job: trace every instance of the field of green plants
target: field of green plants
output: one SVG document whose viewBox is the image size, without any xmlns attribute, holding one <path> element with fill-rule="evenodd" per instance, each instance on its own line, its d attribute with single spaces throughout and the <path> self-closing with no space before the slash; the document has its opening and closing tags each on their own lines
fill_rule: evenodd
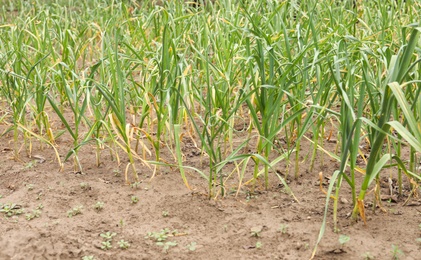
<svg viewBox="0 0 421 260">
<path fill-rule="evenodd" d="M 341 195 L 349 198 L 353 206 L 351 219 L 366 221 L 364 202 L 368 191 L 378 186 L 386 168 L 397 171 L 398 195 L 402 196 L 404 182 L 410 186 L 409 198 L 418 196 L 420 179 L 421 131 L 421 39 L 421 0 L 358 1 L 344 0 L 276 0 L 202 1 L 198 4 L 180 0 L 155 1 L 54 0 L 14 1 L 0 0 L 0 125 L 5 126 L 0 138 L 10 141 L 15 160 L 32 155 L 35 149 L 54 150 L 57 170 L 62 169 L 64 161 L 72 160 L 74 172 L 85 172 L 80 159 L 86 146 L 95 150 L 97 167 L 101 164 L 104 154 L 111 155 L 124 170 L 126 184 L 144 181 L 143 170 L 148 169 L 155 175 L 167 167 L 176 168 L 180 175 L 173 182 L 182 182 L 189 189 L 189 175 L 201 176 L 209 198 L 224 198 L 234 186 L 237 192 L 247 186 L 252 191 L 268 189 L 271 181 L 279 181 L 294 199 L 301 200 L 288 185 L 285 178 L 300 180 L 309 178 L 299 170 L 304 162 L 312 169 L 317 157 L 337 160 L 339 167 L 331 175 L 330 183 L 326 190 L 325 214 L 318 242 L 322 238 L 330 218 L 329 209 L 333 207 L 333 224 L 336 228 L 340 189 L 348 185 L 350 193 Z M 200 149 L 200 157 L 206 167 L 199 168 L 191 165 L 182 148 L 188 140 Z M 64 155 L 59 152 L 56 141 L 67 136 L 73 141 Z M 282 176 L 275 169 L 282 162 L 290 166 Z M 336 141 L 335 150 L 327 149 L 326 143 Z M 311 143 L 311 149 L 303 151 L 302 142 Z"/>
</svg>

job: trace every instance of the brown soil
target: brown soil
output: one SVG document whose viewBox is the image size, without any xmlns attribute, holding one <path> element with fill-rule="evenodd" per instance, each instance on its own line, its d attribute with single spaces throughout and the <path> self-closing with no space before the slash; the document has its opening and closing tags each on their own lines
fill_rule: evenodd
<svg viewBox="0 0 421 260">
<path fill-rule="evenodd" d="M 197 174 L 188 171 L 188 179 L 193 191 L 185 187 L 177 170 L 161 166 L 153 180 L 151 170 L 138 166 L 143 181 L 136 188 L 125 184 L 123 175 L 115 176 L 117 171 L 124 172 L 125 162 L 119 168 L 105 151 L 102 158 L 105 163 L 98 168 L 94 164 L 95 156 L 88 146 L 80 152 L 85 174 L 72 173 L 72 163 L 66 162 L 64 172 L 58 172 L 58 165 L 50 148 L 39 150 L 39 144 L 34 142 L 33 158 L 21 156 L 21 162 L 12 161 L 12 145 L 7 136 L 0 140 L 0 204 L 15 203 L 15 210 L 24 210 L 23 214 L 10 217 L 0 212 L 0 259 L 80 259 L 84 256 L 93 255 L 97 259 L 309 259 L 319 233 L 324 212 L 325 196 L 320 190 L 318 172 L 322 171 L 327 175 L 332 174 L 339 165 L 325 156 L 325 165 L 316 164 L 314 172 L 308 172 L 308 160 L 300 165 L 302 173 L 298 181 L 288 180 L 290 187 L 298 199 L 299 203 L 286 193 L 276 178 L 271 177 L 269 191 L 259 188 L 259 192 L 251 193 L 250 186 L 243 186 L 236 198 L 234 192 L 225 198 L 207 199 L 207 183 Z M 341 192 L 342 198 L 338 211 L 340 232 L 334 234 L 330 206 L 326 231 L 314 259 L 393 259 L 392 248 L 394 244 L 401 252 L 400 259 L 421 259 L 420 246 L 416 239 L 420 237 L 420 201 L 415 197 L 404 207 L 405 197 L 383 201 L 384 212 L 378 208 L 374 213 L 367 205 L 366 212 L 368 217 L 367 226 L 360 222 L 352 225 L 348 216 L 352 209 L 348 186 L 344 181 Z M 165 242 L 177 242 L 166 251 L 147 235 L 149 231 L 156 234 L 167 228 L 170 233 Z M 101 243 L 106 240 L 99 235 L 108 231 L 116 233 L 110 250 L 101 250 Z M 193 152 L 186 162 L 197 167 L 200 155 Z M 28 221 L 25 215 L 36 209 L 42 203 L 39 216 Z M 68 217 L 68 211 L 77 206 L 83 206 L 79 215 Z M 127 250 L 120 249 L 117 242 L 123 239 L 131 244 Z M 341 246 L 338 239 L 340 235 L 347 235 L 351 240 Z M 104 203 L 102 211 L 95 210 L 94 205 L 99 201 Z M 310 151 L 308 144 L 303 143 L 303 151 Z M 138 203 L 132 203 L 132 195 L 139 198 Z M 61 141 L 59 147 L 66 147 L 66 141 Z M 280 173 L 285 172 L 284 166 L 279 165 Z M 387 194 L 387 185 L 384 185 L 383 195 Z M 367 197 L 367 202 L 372 201 L 372 194 Z M 185 144 L 184 149 L 193 149 Z"/>
</svg>

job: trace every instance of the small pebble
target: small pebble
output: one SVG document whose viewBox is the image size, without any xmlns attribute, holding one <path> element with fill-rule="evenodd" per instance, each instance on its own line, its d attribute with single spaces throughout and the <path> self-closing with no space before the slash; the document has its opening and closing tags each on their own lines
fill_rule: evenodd
<svg viewBox="0 0 421 260">
<path fill-rule="evenodd" d="M 343 198 L 340 199 L 340 200 L 342 204 L 348 204 L 349 203 L 347 199 Z"/>
</svg>

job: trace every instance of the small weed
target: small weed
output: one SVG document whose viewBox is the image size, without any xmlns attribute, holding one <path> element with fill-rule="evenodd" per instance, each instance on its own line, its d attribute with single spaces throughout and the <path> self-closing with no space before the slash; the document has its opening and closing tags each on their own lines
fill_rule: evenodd
<svg viewBox="0 0 421 260">
<path fill-rule="evenodd" d="M 249 190 L 246 194 L 246 201 L 249 202 L 250 200 L 258 198 L 259 197 L 255 195 L 251 192 Z"/>
<path fill-rule="evenodd" d="M 346 235 L 345 235 L 340 235 L 339 240 L 340 245 L 341 243 L 341 247 L 343 247 L 348 241 L 349 243 L 350 237 Z"/>
<path fill-rule="evenodd" d="M 146 237 L 144 238 L 154 240 L 157 246 L 163 246 L 163 251 L 166 252 L 167 252 L 170 247 L 173 246 L 177 245 L 176 242 L 164 242 L 167 240 L 168 236 L 173 236 L 179 233 L 177 232 L 179 231 L 175 230 L 171 231 L 170 229 L 166 228 L 158 232 L 148 232 Z"/>
<path fill-rule="evenodd" d="M 130 247 L 130 245 L 128 241 L 124 241 L 123 239 L 119 241 L 118 240 L 119 247 L 122 249 L 126 249 Z"/>
<path fill-rule="evenodd" d="M 28 221 L 29 221 L 35 218 L 39 218 L 40 217 L 41 211 L 37 209 L 35 210 L 33 210 L 32 213 L 27 213 L 25 216 Z"/>
<path fill-rule="evenodd" d="M 255 246 L 257 250 L 258 249 L 261 249 L 263 244 L 259 241 L 257 241 Z"/>
<path fill-rule="evenodd" d="M 35 160 L 31 161 L 25 164 L 25 169 L 31 169 L 37 166 L 37 162 L 38 161 Z"/>
<path fill-rule="evenodd" d="M 115 177 L 120 177 L 121 175 L 121 171 L 117 169 L 113 170 L 113 172 Z"/>
<path fill-rule="evenodd" d="M 121 228 L 123 228 L 125 225 L 125 223 L 123 219 L 122 218 L 119 222 Z"/>
<path fill-rule="evenodd" d="M 394 245 L 392 245 L 392 258 L 396 260 L 399 259 L 400 259 L 401 256 L 404 256 L 403 251 L 402 253 L 402 249 L 401 251 L 398 246 Z"/>
<path fill-rule="evenodd" d="M 170 233 L 169 229 L 164 229 L 158 232 L 148 232 L 145 238 L 149 239 L 148 238 L 153 240 L 157 242 L 161 242 L 165 241 Z"/>
<path fill-rule="evenodd" d="M 108 232 L 100 234 L 101 237 L 108 241 L 110 241 L 114 238 L 113 237 L 117 235 L 115 232 L 112 232 L 108 231 Z"/>
<path fill-rule="evenodd" d="M 261 232 L 252 230 L 251 232 L 251 236 L 254 237 L 260 237 L 260 233 Z"/>
<path fill-rule="evenodd" d="M 26 187 L 28 191 L 30 191 L 34 189 L 34 185 L 32 184 L 27 184 Z"/>
<path fill-rule="evenodd" d="M 78 206 L 77 206 L 73 208 L 67 212 L 67 216 L 70 218 L 77 215 L 82 214 L 81 209 L 82 211 L 83 207 L 82 205 Z"/>
<path fill-rule="evenodd" d="M 80 185 L 81 189 L 85 191 L 91 189 L 90 184 L 85 182 L 84 182 L 80 183 Z"/>
<path fill-rule="evenodd" d="M 223 227 L 223 231 L 226 233 L 228 230 L 228 225 L 224 225 Z"/>
<path fill-rule="evenodd" d="M 168 217 L 169 215 L 168 211 L 163 211 L 162 214 L 163 217 Z"/>
<path fill-rule="evenodd" d="M 132 187 L 130 188 L 136 189 L 140 187 L 141 182 L 135 182 L 130 185 Z"/>
<path fill-rule="evenodd" d="M 254 237 L 260 237 L 260 233 L 262 232 L 264 227 L 260 226 L 256 226 L 256 227 L 251 228 L 251 236 Z"/>
<path fill-rule="evenodd" d="M 111 244 L 113 237 L 117 235 L 116 233 L 108 231 L 109 232 L 99 234 L 106 241 L 101 242 L 102 246 L 101 245 L 101 249 L 106 250 L 108 250 L 112 248 L 112 244 Z"/>
<path fill-rule="evenodd" d="M 104 241 L 100 244 L 102 244 L 101 249 L 106 250 L 108 250 L 112 248 L 112 246 L 111 241 Z"/>
<path fill-rule="evenodd" d="M 104 202 L 98 201 L 99 202 L 95 202 L 97 203 L 93 206 L 95 210 L 99 212 L 99 211 L 103 210 L 104 204 Z"/>
<path fill-rule="evenodd" d="M 279 230 L 279 232 L 283 233 L 281 234 L 286 234 L 288 231 L 288 225 L 286 224 L 280 224 L 280 226 L 278 230 Z"/>
<path fill-rule="evenodd" d="M 167 253 L 170 248 L 176 246 L 177 246 L 177 242 L 173 242 L 169 241 L 171 242 L 159 242 L 155 243 L 159 246 L 162 246 L 163 248 L 163 252 L 166 253 Z"/>
<path fill-rule="evenodd" d="M 90 255 L 91 256 L 84 256 L 83 255 L 82 260 L 95 260 L 94 256 Z"/>
<path fill-rule="evenodd" d="M 19 215 L 23 214 L 23 209 L 22 211 L 21 206 L 13 203 L 8 203 L 4 204 L 1 204 L 0 207 L 0 213 L 5 213 L 3 214 L 7 217 L 10 217 Z"/>
<path fill-rule="evenodd" d="M 36 199 L 36 200 L 40 200 L 42 198 L 43 194 L 42 192 L 41 192 L 37 194 Z"/>
<path fill-rule="evenodd" d="M 187 249 L 190 251 L 195 251 L 196 249 L 196 247 L 197 243 L 195 242 L 191 242 L 191 243 L 187 245 Z"/>
<path fill-rule="evenodd" d="M 131 202 L 132 204 L 136 204 L 139 200 L 140 199 L 136 196 L 132 196 L 131 198 Z"/>
<path fill-rule="evenodd" d="M 362 256 L 364 260 L 370 260 L 374 259 L 374 258 L 373 254 L 372 256 L 370 252 L 367 252 L 362 255 Z"/>
</svg>

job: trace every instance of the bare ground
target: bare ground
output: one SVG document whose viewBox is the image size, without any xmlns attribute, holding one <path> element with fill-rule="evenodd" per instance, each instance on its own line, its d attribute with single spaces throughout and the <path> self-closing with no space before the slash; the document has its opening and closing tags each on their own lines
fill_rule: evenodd
<svg viewBox="0 0 421 260">
<path fill-rule="evenodd" d="M 13 161 L 10 139 L 6 137 L 0 139 L 0 202 L 4 210 L 6 205 L 15 204 L 10 212 L 14 216 L 8 217 L 4 211 L 0 214 L 0 259 L 80 259 L 84 256 L 93 256 L 97 259 L 309 259 L 319 233 L 324 212 L 325 196 L 320 190 L 318 172 L 323 171 L 327 177 L 337 169 L 338 164 L 326 157 L 324 165 L 317 162 L 314 172 L 308 171 L 308 160 L 301 163 L 301 176 L 297 181 L 288 177 L 289 184 L 299 203 L 286 193 L 278 179 L 271 177 L 270 186 L 267 192 L 261 187 L 253 194 L 250 186 L 244 186 L 235 197 L 235 186 L 229 187 L 232 193 L 225 198 L 207 199 L 207 183 L 195 172 L 187 172 L 192 191 L 185 187 L 177 170 L 162 166 L 151 180 L 151 169 L 137 165 L 142 181 L 136 188 L 124 183 L 124 163 L 119 167 L 104 151 L 103 158 L 104 163 L 99 168 L 94 165 L 95 156 L 88 146 L 81 153 L 81 159 L 84 166 L 84 174 L 73 173 L 71 162 L 66 163 L 64 172 L 58 172 L 58 167 L 50 148 L 39 150 L 39 143 L 34 143 L 35 157 L 29 158 L 22 155 L 19 162 Z M 339 208 L 339 233 L 333 233 L 332 215 L 330 211 L 325 235 L 318 249 L 315 259 L 393 259 L 395 254 L 401 259 L 421 259 L 420 243 L 415 240 L 420 237 L 421 210 L 419 198 L 414 198 L 404 207 L 405 197 L 399 198 L 393 196 L 383 202 L 384 211 L 377 209 L 374 213 L 369 206 L 373 196 L 369 195 L 366 203 L 367 225 L 360 222 L 353 225 L 348 217 L 352 209 L 348 186 L 344 181 L 341 192 L 342 199 Z M 105 250 L 101 248 L 107 239 L 100 236 L 107 232 L 117 233 L 110 242 L 112 248 Z M 199 155 L 193 153 L 186 161 L 198 167 Z M 339 242 L 340 235 L 345 235 L 351 239 L 342 246 Z M 130 245 L 125 251 L 119 247 L 120 240 L 127 241 Z M 80 214 L 69 217 L 69 211 L 80 206 Z M 97 210 L 93 207 L 98 202 L 104 202 L 102 210 Z M 388 192 L 387 179 L 384 184 L 382 194 L 386 196 Z M 285 166 L 279 165 L 279 172 L 285 175 Z M 39 215 L 27 221 L 27 214 Z M 303 143 L 303 151 L 309 151 L 308 144 Z M 133 203 L 132 196 L 138 197 L 138 203 Z M 156 243 L 158 236 L 163 240 L 163 244 Z M 58 144 L 66 148 L 66 140 Z"/>
</svg>

